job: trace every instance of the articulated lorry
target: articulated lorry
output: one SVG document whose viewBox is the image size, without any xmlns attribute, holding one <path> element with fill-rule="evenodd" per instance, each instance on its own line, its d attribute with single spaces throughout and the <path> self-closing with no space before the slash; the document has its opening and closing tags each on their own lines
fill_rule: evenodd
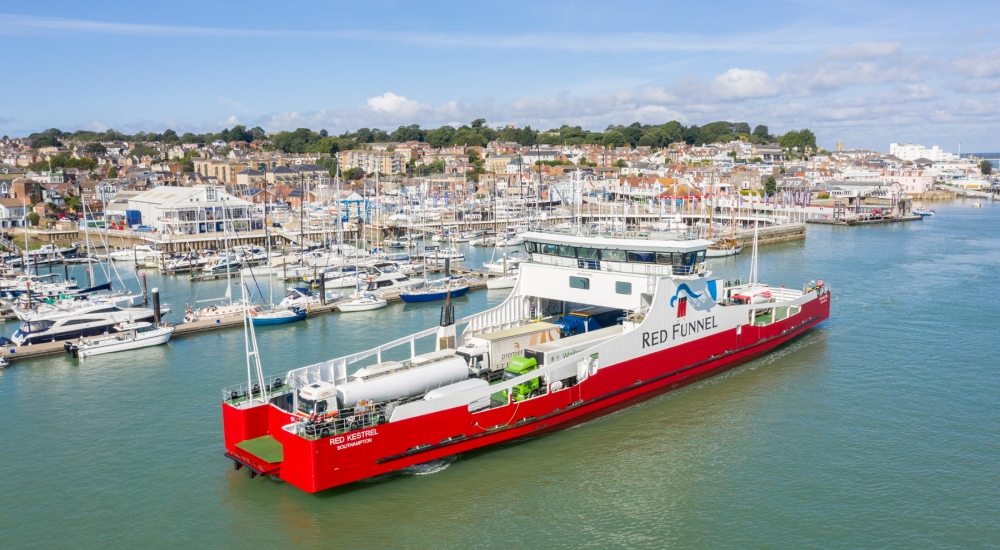
<svg viewBox="0 0 1000 550">
<path fill-rule="evenodd" d="M 525 349 L 560 339 L 560 328 L 554 324 L 543 322 L 535 322 L 504 330 L 480 334 L 473 337 L 455 353 L 459 356 L 465 358 L 473 375 L 489 382 L 501 379 L 505 369 L 513 357 L 521 355 Z"/>
<path fill-rule="evenodd" d="M 524 351 L 523 356 L 513 356 L 504 371 L 504 379 L 509 380 L 536 370 L 540 367 L 578 354 L 588 349 L 622 334 L 623 328 L 620 324 L 610 327 L 551 342 L 530 347 Z M 543 394 L 546 390 L 540 377 L 535 377 L 512 388 L 513 400 L 519 401 Z M 575 376 L 566 381 L 555 381 L 554 383 L 574 385 L 575 381 Z"/>
</svg>

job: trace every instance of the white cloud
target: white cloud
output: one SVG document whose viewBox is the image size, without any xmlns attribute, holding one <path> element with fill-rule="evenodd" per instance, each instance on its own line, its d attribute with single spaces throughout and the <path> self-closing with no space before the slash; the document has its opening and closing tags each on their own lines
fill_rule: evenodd
<svg viewBox="0 0 1000 550">
<path fill-rule="evenodd" d="M 420 103 L 395 94 L 391 92 L 386 92 L 385 94 L 367 99 L 367 106 L 376 112 L 395 113 L 411 116 L 415 115 L 422 107 Z"/>
<path fill-rule="evenodd" d="M 902 48 L 902 42 L 859 42 L 845 46 L 832 49 L 827 53 L 826 57 L 833 59 L 849 59 L 854 60 L 869 59 L 889 56 L 894 55 L 900 52 Z"/>
<path fill-rule="evenodd" d="M 0 14 L 0 35 L 37 36 L 61 36 L 67 33 L 102 35 L 177 38 L 202 37 L 217 39 L 221 37 L 247 37 L 280 39 L 343 40 L 402 44 L 438 48 L 478 48 L 559 51 L 614 52 L 739 52 L 753 51 L 781 53 L 811 51 L 827 46 L 814 38 L 820 29 L 813 27 L 808 36 L 797 35 L 795 27 L 773 31 L 711 36 L 693 33 L 607 33 L 603 34 L 563 33 L 418 32 L 363 29 L 348 29 L 319 31 L 215 27 L 109 22 L 80 19 Z"/>
<path fill-rule="evenodd" d="M 79 128 L 86 130 L 97 132 L 103 132 L 109 129 L 109 126 L 99 121 L 91 121 L 91 122 L 84 124 Z"/>
<path fill-rule="evenodd" d="M 719 97 L 725 99 L 740 99 L 769 97 L 779 94 L 780 85 L 764 71 L 733 68 L 713 79 L 713 92 Z"/>
<path fill-rule="evenodd" d="M 960 75 L 972 78 L 991 78 L 1000 76 L 1000 50 L 996 50 L 989 52 L 971 52 L 962 57 L 952 61 L 952 67 Z"/>
</svg>

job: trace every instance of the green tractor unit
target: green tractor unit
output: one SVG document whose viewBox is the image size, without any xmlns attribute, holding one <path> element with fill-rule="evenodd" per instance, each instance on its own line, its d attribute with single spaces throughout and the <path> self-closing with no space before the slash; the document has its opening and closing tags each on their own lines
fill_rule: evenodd
<svg viewBox="0 0 1000 550">
<path fill-rule="evenodd" d="M 527 358 L 520 356 L 513 356 L 504 371 L 504 380 L 510 380 L 538 369 L 537 361 L 533 358 Z M 541 377 L 536 377 L 517 385 L 512 388 L 514 401 L 520 401 L 540 395 L 544 391 L 541 387 Z"/>
</svg>

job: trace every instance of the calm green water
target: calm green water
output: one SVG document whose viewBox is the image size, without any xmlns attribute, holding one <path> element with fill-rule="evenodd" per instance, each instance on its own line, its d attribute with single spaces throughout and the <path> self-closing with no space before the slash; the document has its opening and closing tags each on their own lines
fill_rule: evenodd
<svg viewBox="0 0 1000 550">
<path fill-rule="evenodd" d="M 178 340 L 160 348 L 77 361 L 62 356 L 17 365 L 0 374 L 0 542 L 5 547 L 236 547 L 789 547 L 996 547 L 1000 537 L 1000 348 L 997 344 L 1000 277 L 1000 207 L 988 204 L 981 211 L 956 202 L 924 222 L 865 228 L 810 227 L 807 241 L 767 247 L 762 255 L 761 280 L 798 288 L 806 279 L 823 278 L 835 290 L 831 320 L 761 360 L 633 408 L 557 434 L 501 446 L 312 496 L 279 481 L 249 477 L 222 457 L 220 388 L 245 378 L 242 333 L 231 331 Z M 363 349 L 437 322 L 438 306 L 395 305 L 379 312 L 326 316 L 258 333 L 266 372 L 275 372 Z M 156 280 L 178 312 L 185 301 L 221 296 L 225 283 L 191 285 L 182 277 Z M 504 294 L 479 292 L 457 301 L 459 315 L 499 303 Z M 715 271 L 731 276 L 747 273 L 749 256 L 715 262 Z"/>
</svg>

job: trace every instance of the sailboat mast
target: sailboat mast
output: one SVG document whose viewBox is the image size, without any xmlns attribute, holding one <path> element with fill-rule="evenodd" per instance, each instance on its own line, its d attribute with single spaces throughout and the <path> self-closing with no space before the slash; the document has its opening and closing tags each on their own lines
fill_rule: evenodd
<svg viewBox="0 0 1000 550">
<path fill-rule="evenodd" d="M 267 205 L 266 182 L 266 167 L 264 173 L 265 186 L 264 207 L 263 216 L 264 214 L 264 224 L 266 248 L 266 263 L 268 271 L 269 302 L 272 310 L 274 309 L 273 290 L 273 268 L 271 265 L 271 250 L 270 229 L 267 224 Z"/>
<path fill-rule="evenodd" d="M 228 228 L 225 196 L 222 201 L 223 218 L 224 240 L 225 251 L 224 254 L 224 260 L 226 264 L 227 289 L 226 294 L 229 298 L 229 304 L 232 305 L 231 278 L 230 268 L 232 263 L 229 253 Z"/>
<path fill-rule="evenodd" d="M 89 234 L 89 223 L 87 222 L 86 209 L 86 202 L 82 200 L 83 213 L 85 229 L 85 235 L 87 251 L 87 267 L 89 287 L 94 287 L 94 279 L 91 260 L 91 246 Z"/>
</svg>

